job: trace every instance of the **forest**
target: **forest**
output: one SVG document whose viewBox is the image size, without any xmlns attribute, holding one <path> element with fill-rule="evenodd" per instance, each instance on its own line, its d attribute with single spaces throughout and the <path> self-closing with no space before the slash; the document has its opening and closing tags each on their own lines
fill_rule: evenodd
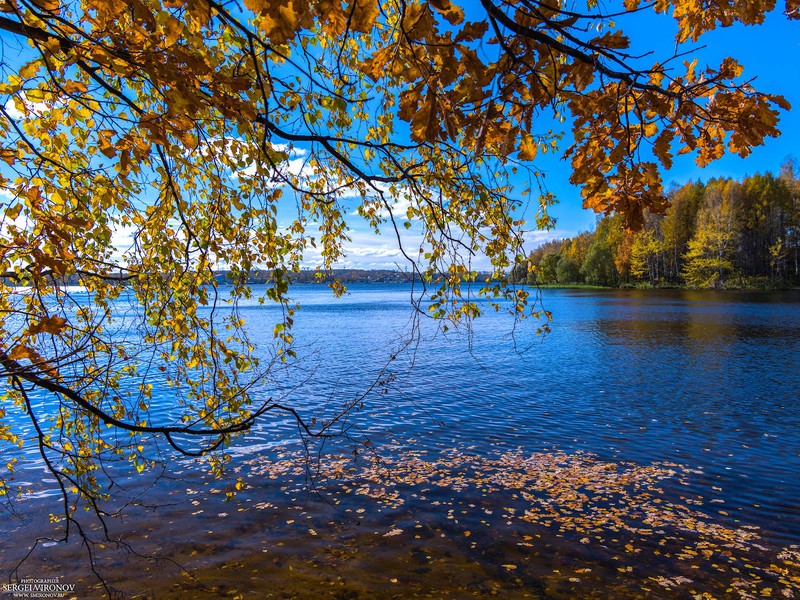
<svg viewBox="0 0 800 600">
<path fill-rule="evenodd" d="M 599 217 L 594 231 L 582 233 L 575 237 L 547 242 L 530 253 L 525 260 L 515 266 L 511 274 L 513 281 L 544 285 L 649 286 L 705 288 L 776 288 L 800 285 L 800 168 L 794 159 L 785 161 L 777 176 L 769 173 L 748 176 L 739 181 L 729 178 L 712 179 L 705 183 L 699 181 L 673 187 L 668 193 L 669 207 L 664 214 L 648 214 L 640 231 L 627 231 L 619 215 Z"/>
</svg>

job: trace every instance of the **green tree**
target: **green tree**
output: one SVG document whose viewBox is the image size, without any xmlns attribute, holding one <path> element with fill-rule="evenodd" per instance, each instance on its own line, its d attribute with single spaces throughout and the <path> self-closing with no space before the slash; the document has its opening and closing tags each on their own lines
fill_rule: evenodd
<svg viewBox="0 0 800 600">
<path fill-rule="evenodd" d="M 566 257 L 562 257 L 559 261 L 556 268 L 556 278 L 558 283 L 563 284 L 579 283 L 581 280 L 580 267 L 573 259 Z"/>
<path fill-rule="evenodd" d="M 772 281 L 782 280 L 787 274 L 787 258 L 786 229 L 792 202 L 790 190 L 782 179 L 775 177 L 771 174 L 758 174 L 743 180 L 741 193 L 736 196 L 736 203 L 734 207 L 739 244 L 737 255 L 737 266 L 742 275 L 746 277 L 769 276 Z"/>
<path fill-rule="evenodd" d="M 617 247 L 621 241 L 622 235 L 621 220 L 617 217 L 610 218 L 606 217 L 599 220 L 586 253 L 586 256 L 581 264 L 580 271 L 582 276 L 586 282 L 595 285 L 616 285 L 618 278 L 617 268 L 614 259 Z"/>
<path fill-rule="evenodd" d="M 800 168 L 797 163 L 796 159 L 787 159 L 782 166 L 780 177 L 789 192 L 789 201 L 786 238 L 787 252 L 789 256 L 789 273 L 797 281 L 800 277 Z"/>
<path fill-rule="evenodd" d="M 543 258 L 540 264 L 538 272 L 541 283 L 550 284 L 557 282 L 557 268 L 562 256 L 556 253 L 550 253 Z"/>
<path fill-rule="evenodd" d="M 587 256 L 580 268 L 580 272 L 585 282 L 594 285 L 610 286 L 616 283 L 617 274 L 613 259 L 613 255 L 610 247 L 604 244 L 593 244 L 589 249 Z"/>
</svg>

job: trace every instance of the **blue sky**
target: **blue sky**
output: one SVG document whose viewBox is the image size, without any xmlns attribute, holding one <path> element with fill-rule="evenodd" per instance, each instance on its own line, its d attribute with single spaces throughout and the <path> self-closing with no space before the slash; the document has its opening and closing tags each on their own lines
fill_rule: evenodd
<svg viewBox="0 0 800 600">
<path fill-rule="evenodd" d="M 758 91 L 784 95 L 796 110 L 782 113 L 779 126 L 783 134 L 777 138 L 768 138 L 765 145 L 756 149 L 749 157 L 726 156 L 705 168 L 698 168 L 692 155 L 676 156 L 673 168 L 663 174 L 666 187 L 699 179 L 704 181 L 716 177 L 740 178 L 749 174 L 769 172 L 777 173 L 788 156 L 800 157 L 800 21 L 789 22 L 778 9 L 768 16 L 764 25 L 721 28 L 706 34 L 695 44 L 681 45 L 681 51 L 696 48 L 692 55 L 698 57 L 700 66 L 718 67 L 724 57 L 733 56 L 744 66 L 743 78 L 749 80 Z M 568 163 L 560 159 L 560 152 L 537 158 L 537 167 L 546 173 L 546 185 L 560 202 L 550 210 L 557 220 L 555 228 L 549 231 L 528 231 L 525 236 L 527 250 L 531 250 L 548 239 L 570 237 L 594 227 L 596 214 L 583 208 L 579 189 L 569 183 L 570 169 Z M 630 23 L 618 22 L 631 39 L 633 49 L 641 53 L 653 51 L 652 57 L 647 57 L 648 64 L 671 55 L 674 49 L 675 21 L 669 16 L 648 13 L 629 17 Z M 390 268 L 401 261 L 398 252 L 393 252 L 394 244 L 389 236 L 376 236 L 354 218 L 350 221 L 352 242 L 349 246 L 352 251 L 341 266 L 365 268 Z M 533 201 L 528 217 L 532 223 L 536 207 Z M 553 125 L 543 118 L 541 132 Z M 566 148 L 571 134 L 567 131 L 562 145 Z"/>
</svg>

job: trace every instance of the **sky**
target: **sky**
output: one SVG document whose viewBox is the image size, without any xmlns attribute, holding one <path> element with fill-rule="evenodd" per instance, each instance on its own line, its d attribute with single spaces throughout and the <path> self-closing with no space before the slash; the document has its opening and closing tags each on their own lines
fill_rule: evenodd
<svg viewBox="0 0 800 600">
<path fill-rule="evenodd" d="M 691 56 L 698 56 L 700 65 L 718 66 L 724 57 L 733 56 L 744 66 L 744 79 L 751 79 L 755 88 L 763 92 L 783 95 L 797 110 L 781 113 L 779 128 L 783 134 L 777 138 L 768 138 L 764 146 L 755 149 L 750 157 L 726 156 L 703 169 L 699 168 L 691 155 L 677 156 L 673 168 L 662 174 L 666 188 L 692 181 L 723 177 L 741 178 L 755 173 L 778 172 L 782 163 L 789 157 L 800 158 L 800 21 L 789 22 L 781 13 L 782 7 L 767 16 L 765 25 L 747 27 L 740 25 L 716 30 L 703 35 Z M 579 189 L 569 183 L 570 167 L 557 153 L 538 156 L 535 167 L 544 172 L 547 187 L 560 201 L 549 211 L 556 219 L 555 227 L 548 231 L 538 231 L 532 228 L 525 232 L 525 247 L 528 252 L 547 240 L 571 237 L 593 228 L 597 218 L 594 212 L 583 209 Z M 353 210 L 348 216 L 350 242 L 346 243 L 347 257 L 337 266 L 349 268 L 409 268 L 398 247 L 392 231 L 378 237 Z M 630 22 L 618 21 L 618 25 L 630 36 L 633 50 L 642 54 L 652 51 L 652 60 L 648 57 L 648 64 L 672 55 L 674 48 L 675 23 L 671 17 L 649 12 L 629 17 Z M 3 52 L 11 52 L 24 47 L 9 34 L 2 34 Z M 419 247 L 420 236 L 415 226 L 405 234 L 407 248 Z M 304 158 L 299 150 L 286 167 L 292 172 L 303 168 Z M 305 258 L 304 266 L 313 267 L 321 263 L 321 257 L 311 249 Z M 540 134 L 555 124 L 546 117 L 534 126 Z M 130 247 L 129 232 L 119 231 L 120 248 Z M 533 224 L 537 203 L 533 199 L 527 218 Z M 488 261 L 479 258 L 473 266 L 481 270 L 488 269 Z M 287 205 L 286 220 L 290 219 L 293 207 Z M 567 130 L 563 144 L 568 147 L 570 134 Z M 477 17 L 475 6 L 466 6 L 468 16 L 473 8 Z M 478 0 L 465 0 L 468 5 Z"/>
<path fill-rule="evenodd" d="M 800 158 L 800 21 L 789 21 L 781 14 L 781 8 L 769 14 L 763 26 L 746 26 L 738 25 L 709 32 L 699 40 L 692 55 L 699 58 L 698 68 L 705 65 L 716 67 L 726 56 L 734 56 L 744 67 L 743 79 L 753 79 L 752 84 L 759 91 L 783 95 L 797 110 L 781 113 L 779 126 L 781 137 L 767 139 L 765 145 L 755 149 L 749 157 L 726 156 L 703 169 L 697 166 L 692 155 L 676 156 L 673 168 L 663 173 L 665 188 L 697 180 L 705 181 L 717 177 L 739 178 L 757 173 L 778 173 L 781 165 L 788 157 Z M 570 237 L 594 228 L 597 217 L 594 212 L 583 209 L 579 189 L 569 183 L 570 166 L 556 153 L 537 159 L 537 167 L 544 172 L 547 187 L 560 201 L 550 212 L 556 219 L 556 227 L 548 231 L 526 230 L 526 250 L 531 251 L 546 240 Z M 350 220 L 352 241 L 348 258 L 342 263 L 343 267 L 368 268 L 392 268 L 403 261 L 389 237 L 373 235 L 354 218 Z M 654 51 L 653 58 L 670 56 L 674 48 L 675 23 L 668 15 L 654 15 L 635 16 L 629 25 L 619 22 L 631 39 L 633 48 L 641 52 Z M 528 215 L 532 223 L 536 207 L 534 202 Z M 568 130 L 565 137 L 565 148 L 570 135 Z"/>
</svg>

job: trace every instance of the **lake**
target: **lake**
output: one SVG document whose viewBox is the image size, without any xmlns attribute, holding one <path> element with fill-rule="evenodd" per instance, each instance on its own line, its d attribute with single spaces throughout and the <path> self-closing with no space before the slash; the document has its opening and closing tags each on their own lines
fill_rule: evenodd
<svg viewBox="0 0 800 600">
<path fill-rule="evenodd" d="M 547 598 L 800 597 L 800 293 L 544 290 L 543 303 L 554 316 L 550 334 L 536 336 L 534 321 L 514 324 L 508 314 L 488 312 L 469 331 L 443 332 L 424 319 L 417 325 L 418 343 L 399 351 L 412 334 L 409 286 L 353 285 L 348 295 L 336 300 L 324 286 L 298 286 L 292 291 L 302 307 L 296 319 L 299 368 L 279 374 L 264 392 L 296 407 L 306 419 L 327 417 L 358 398 L 357 406 L 339 426 L 347 437 L 303 447 L 291 419 L 271 417 L 233 447 L 233 469 L 247 484 L 234 501 L 225 501 L 225 482 L 208 481 L 200 465 L 180 459 L 158 480 L 131 481 L 119 495 L 132 501 L 111 525 L 131 548 L 93 546 L 93 560 L 112 586 L 138 597 L 350 598 L 482 596 Z M 39 535 L 48 534 L 47 513 L 58 511 L 47 492 L 18 501 L 0 524 L 0 561 L 7 575 Z M 39 545 L 18 572 L 22 577 L 57 577 L 76 586 L 76 598 L 99 597 L 104 592 L 90 573 L 86 549 L 76 545 Z M 255 339 L 270 340 L 275 312 L 254 302 L 242 310 Z M 41 465 L 32 460 L 18 469 L 33 481 L 42 474 Z M 361 403 L 359 395 L 378 379 L 384 380 Z M 165 405 L 171 398 L 168 388 L 154 393 Z"/>
</svg>

